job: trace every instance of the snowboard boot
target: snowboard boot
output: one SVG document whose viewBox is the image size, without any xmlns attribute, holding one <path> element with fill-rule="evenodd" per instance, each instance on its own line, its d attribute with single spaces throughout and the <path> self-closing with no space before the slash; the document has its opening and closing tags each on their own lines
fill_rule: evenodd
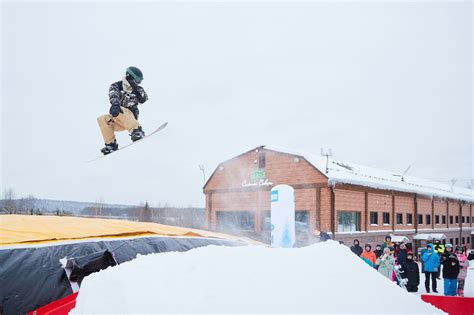
<svg viewBox="0 0 474 315">
<path fill-rule="evenodd" d="M 140 125 L 139 127 L 133 130 L 131 135 L 131 140 L 134 142 L 141 139 L 145 136 L 145 134 Z"/>
<path fill-rule="evenodd" d="M 118 150 L 119 146 L 115 139 L 114 142 L 108 143 L 110 144 L 105 144 L 105 147 L 101 149 L 101 152 L 105 155 L 112 153 L 114 151 Z"/>
</svg>

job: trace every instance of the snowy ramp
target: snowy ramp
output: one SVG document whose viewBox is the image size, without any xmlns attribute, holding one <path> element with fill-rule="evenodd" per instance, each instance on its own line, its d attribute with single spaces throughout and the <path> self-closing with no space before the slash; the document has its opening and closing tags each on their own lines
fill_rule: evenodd
<svg viewBox="0 0 474 315">
<path fill-rule="evenodd" d="M 87 277 L 82 284 L 77 301 L 77 305 L 71 314 L 94 313 L 209 313 L 213 312 L 224 313 L 296 313 L 300 312 L 313 313 L 355 313 L 442 314 L 442 312 L 429 304 L 424 303 L 420 298 L 403 290 L 371 268 L 346 247 L 334 241 L 330 241 L 299 249 L 276 249 L 259 246 L 248 246 L 235 248 L 212 246 L 196 249 L 183 253 L 170 252 L 139 257 L 135 260 L 100 272 Z"/>
</svg>

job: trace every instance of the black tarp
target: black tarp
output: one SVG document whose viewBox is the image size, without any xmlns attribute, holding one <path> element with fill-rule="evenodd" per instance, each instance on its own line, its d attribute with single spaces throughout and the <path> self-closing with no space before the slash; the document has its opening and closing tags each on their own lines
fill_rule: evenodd
<svg viewBox="0 0 474 315">
<path fill-rule="evenodd" d="M 70 258 L 67 263 L 66 268 L 70 268 L 71 272 L 69 276 L 69 280 L 75 282 L 81 282 L 83 278 L 91 274 L 107 268 L 108 267 L 117 265 L 117 262 L 115 261 L 114 254 L 109 250 L 103 250 L 98 252 L 78 257 Z"/>
<path fill-rule="evenodd" d="M 217 239 L 193 238 L 153 237 L 142 238 L 94 241 L 43 247 L 31 247 L 0 250 L 0 314 L 8 315 L 13 314 L 24 314 L 73 293 L 65 271 L 59 260 L 66 257 L 78 259 L 82 266 L 86 265 L 85 257 L 98 257 L 97 253 L 111 252 L 115 261 L 119 264 L 133 259 L 139 254 L 145 255 L 147 254 L 174 251 L 181 252 L 200 247 L 211 245 L 238 246 L 243 244 L 235 242 Z"/>
</svg>

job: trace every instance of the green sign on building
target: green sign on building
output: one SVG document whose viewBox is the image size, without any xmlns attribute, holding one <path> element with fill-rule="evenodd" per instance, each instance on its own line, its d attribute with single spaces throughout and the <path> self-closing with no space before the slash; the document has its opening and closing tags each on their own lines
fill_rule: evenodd
<svg viewBox="0 0 474 315">
<path fill-rule="evenodd" d="M 265 179 L 266 177 L 265 171 L 262 169 L 257 169 L 259 168 L 255 169 L 253 173 L 252 173 L 250 177 L 252 181 L 260 180 L 261 179 Z"/>
</svg>

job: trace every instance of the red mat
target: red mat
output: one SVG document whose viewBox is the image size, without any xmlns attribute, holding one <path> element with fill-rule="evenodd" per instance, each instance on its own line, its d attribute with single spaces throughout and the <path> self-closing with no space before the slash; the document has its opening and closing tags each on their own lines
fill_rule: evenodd
<svg viewBox="0 0 474 315">
<path fill-rule="evenodd" d="M 76 304 L 76 300 L 78 293 L 77 292 L 63 298 L 50 303 L 35 310 L 28 313 L 28 315 L 66 315 L 74 308 Z"/>
<path fill-rule="evenodd" d="M 433 305 L 438 308 L 452 315 L 474 315 L 474 298 L 470 297 L 458 297 L 448 296 L 426 295 L 421 295 L 422 300 Z"/>
</svg>

